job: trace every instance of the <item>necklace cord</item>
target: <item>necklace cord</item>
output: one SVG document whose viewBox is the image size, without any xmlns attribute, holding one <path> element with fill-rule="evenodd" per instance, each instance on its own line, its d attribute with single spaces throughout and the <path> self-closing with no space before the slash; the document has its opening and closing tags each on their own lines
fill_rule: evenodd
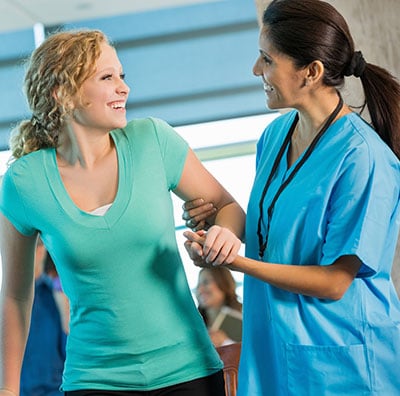
<svg viewBox="0 0 400 396">
<path fill-rule="evenodd" d="M 259 258 L 262 259 L 268 243 L 268 238 L 271 220 L 276 202 L 283 191 L 293 179 L 303 165 L 312 153 L 317 144 L 322 136 L 332 123 L 342 108 L 343 106 L 343 99 L 338 91 L 339 102 L 321 129 L 315 137 L 306 151 L 304 155 L 295 167 L 286 180 L 282 183 L 271 202 L 267 210 L 267 217 L 266 234 L 263 238 L 262 232 L 262 228 L 264 213 L 264 202 L 266 194 L 279 165 L 282 159 L 284 153 L 290 142 L 299 118 L 298 113 L 297 113 L 276 157 L 272 168 L 262 192 L 262 193 L 259 203 L 259 215 L 257 233 L 259 244 Z"/>
</svg>

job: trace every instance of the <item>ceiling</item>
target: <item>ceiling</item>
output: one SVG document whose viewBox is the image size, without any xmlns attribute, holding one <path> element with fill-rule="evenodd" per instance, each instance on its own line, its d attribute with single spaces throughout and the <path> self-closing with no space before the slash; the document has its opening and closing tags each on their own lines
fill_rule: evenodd
<svg viewBox="0 0 400 396">
<path fill-rule="evenodd" d="M 116 1 L 104 0 L 0 0 L 0 33 L 31 28 L 37 23 L 41 23 L 46 26 L 50 26 L 79 20 L 100 18 L 110 16 L 120 15 L 126 13 L 132 13 L 164 8 L 170 7 L 209 2 L 213 0 L 120 0 Z"/>
</svg>

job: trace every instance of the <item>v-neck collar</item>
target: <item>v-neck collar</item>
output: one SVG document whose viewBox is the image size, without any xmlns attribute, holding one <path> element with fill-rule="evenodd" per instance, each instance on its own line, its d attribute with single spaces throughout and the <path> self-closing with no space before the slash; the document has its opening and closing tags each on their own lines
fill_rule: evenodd
<svg viewBox="0 0 400 396">
<path fill-rule="evenodd" d="M 73 220 L 89 227 L 102 228 L 108 228 L 115 224 L 123 214 L 130 200 L 131 192 L 127 190 L 132 182 L 132 155 L 125 135 L 122 129 L 110 132 L 114 141 L 117 153 L 118 165 L 118 185 L 116 195 L 111 207 L 103 216 L 94 215 L 79 208 L 72 199 L 68 193 L 65 187 L 57 164 L 55 148 L 44 150 L 44 166 L 47 179 L 56 199 L 62 208 L 68 215 Z"/>
</svg>

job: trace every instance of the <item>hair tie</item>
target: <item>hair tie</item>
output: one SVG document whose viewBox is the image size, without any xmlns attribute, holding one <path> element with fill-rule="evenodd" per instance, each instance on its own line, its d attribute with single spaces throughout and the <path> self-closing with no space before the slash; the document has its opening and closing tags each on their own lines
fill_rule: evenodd
<svg viewBox="0 0 400 396">
<path fill-rule="evenodd" d="M 349 76 L 353 75 L 356 77 L 360 77 L 364 72 L 367 63 L 366 62 L 363 56 L 361 51 L 355 51 L 349 64 L 344 71 L 344 76 Z"/>
</svg>

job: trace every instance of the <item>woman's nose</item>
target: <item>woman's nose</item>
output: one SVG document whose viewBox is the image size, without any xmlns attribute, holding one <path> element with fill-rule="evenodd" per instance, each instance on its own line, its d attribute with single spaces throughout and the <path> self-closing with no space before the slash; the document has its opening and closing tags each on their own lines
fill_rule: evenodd
<svg viewBox="0 0 400 396">
<path fill-rule="evenodd" d="M 129 94 L 130 90 L 129 86 L 127 84 L 124 80 L 120 80 L 120 83 L 118 87 L 118 92 L 124 94 Z"/>
<path fill-rule="evenodd" d="M 253 70 L 252 70 L 254 75 L 257 76 L 261 76 L 262 74 L 262 70 L 260 66 L 260 57 L 258 57 L 255 62 L 253 66 Z"/>
</svg>

